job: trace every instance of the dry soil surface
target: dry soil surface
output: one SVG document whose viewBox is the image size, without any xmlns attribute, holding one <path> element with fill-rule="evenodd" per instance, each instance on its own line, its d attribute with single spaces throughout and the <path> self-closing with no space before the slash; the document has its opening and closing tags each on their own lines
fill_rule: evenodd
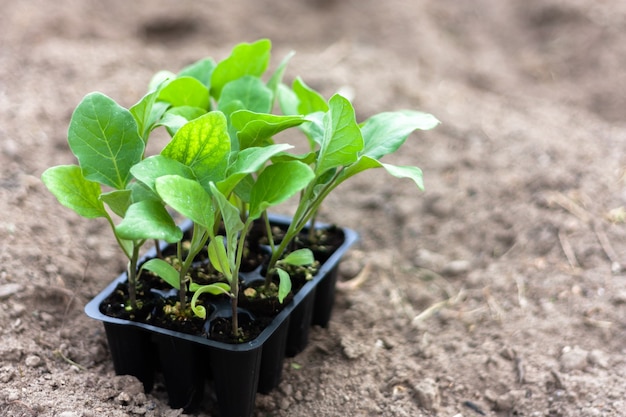
<svg viewBox="0 0 626 417">
<path fill-rule="evenodd" d="M 50 165 L 74 162 L 65 140 L 70 113 L 87 92 L 101 91 L 128 107 L 142 96 L 152 74 L 161 69 L 176 70 L 207 55 L 221 60 L 236 43 L 267 37 L 274 42 L 275 63 L 292 49 L 296 51 L 286 78 L 298 75 L 328 96 L 339 90 L 353 94 L 359 120 L 379 111 L 413 108 L 433 113 L 443 122 L 437 130 L 412 136 L 406 150 L 389 161 L 420 166 L 425 171 L 426 192 L 417 192 L 409 181 L 394 181 L 378 172 L 367 173 L 328 201 L 323 219 L 359 230 L 362 239 L 345 260 L 336 308 L 329 329 L 313 329 L 308 349 L 285 363 L 283 380 L 277 391 L 257 398 L 257 416 L 626 416 L 626 2 L 575 0 L 430 0 L 166 1 L 27 0 L 3 2 L 0 29 L 0 416 L 178 416 L 182 411 L 169 409 L 162 387 L 146 395 L 134 378 L 114 375 L 101 324 L 85 317 L 82 306 L 125 267 L 105 222 L 89 221 L 60 206 L 38 179 Z M 216 415 L 210 391 L 199 416 Z"/>
</svg>

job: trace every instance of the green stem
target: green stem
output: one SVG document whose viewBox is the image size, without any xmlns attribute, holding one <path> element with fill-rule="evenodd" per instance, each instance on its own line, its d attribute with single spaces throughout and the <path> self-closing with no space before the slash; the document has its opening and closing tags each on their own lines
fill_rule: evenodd
<svg viewBox="0 0 626 417">
<path fill-rule="evenodd" d="M 128 278 L 128 285 L 130 305 L 132 310 L 137 310 L 137 265 L 139 254 L 139 250 L 140 246 L 133 242 L 133 251 L 132 255 L 129 260 L 127 272 Z"/>
<path fill-rule="evenodd" d="M 263 211 L 263 216 L 265 223 L 266 231 L 269 245 L 272 253 L 275 251 L 275 245 L 273 237 L 273 235 L 267 211 Z"/>
<path fill-rule="evenodd" d="M 336 181 L 342 171 L 338 170 L 331 180 L 326 183 L 315 199 L 311 200 L 314 185 L 307 187 L 306 191 L 301 198 L 300 203 L 288 228 L 283 239 L 277 249 L 273 251 L 269 263 L 265 283 L 266 288 L 271 282 L 271 274 L 276 264 L 291 242 L 302 230 L 311 219 L 315 216 L 324 200 L 337 185 Z"/>
<path fill-rule="evenodd" d="M 187 298 L 187 274 L 195 258 L 202 249 L 207 240 L 209 235 L 205 229 L 194 223 L 193 228 L 193 232 L 189 251 L 186 257 L 182 263 L 179 275 L 179 298 L 181 311 L 186 311 L 187 305 L 186 296 Z M 182 240 L 177 243 L 177 256 L 179 260 L 182 260 Z"/>
<path fill-rule="evenodd" d="M 240 334 L 239 330 L 238 313 L 239 276 L 239 272 L 245 248 L 245 240 L 252 223 L 249 219 L 244 225 L 244 227 L 241 231 L 238 241 L 236 252 L 236 258 L 234 267 L 232 273 L 231 288 L 231 292 L 232 328 L 232 333 L 235 338 L 238 338 Z"/>
</svg>

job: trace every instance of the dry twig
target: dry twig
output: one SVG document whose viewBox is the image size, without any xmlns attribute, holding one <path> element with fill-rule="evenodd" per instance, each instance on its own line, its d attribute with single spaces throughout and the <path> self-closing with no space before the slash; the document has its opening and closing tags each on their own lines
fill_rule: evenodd
<svg viewBox="0 0 626 417">
<path fill-rule="evenodd" d="M 604 230 L 600 227 L 600 223 L 590 212 L 580 205 L 575 202 L 570 198 L 559 192 L 550 193 L 548 200 L 551 203 L 557 204 L 578 218 L 592 229 L 595 234 L 598 241 L 607 257 L 611 262 L 613 271 L 616 272 L 623 270 L 623 266 L 617 254 L 613 248 Z M 563 249 L 572 265 L 572 261 L 566 252 L 567 248 L 563 247 Z M 562 245 L 565 246 L 563 240 L 561 238 L 561 234 L 558 235 Z"/>
<path fill-rule="evenodd" d="M 563 232 L 559 230 L 558 237 L 561 244 L 561 247 L 569 263 L 572 268 L 577 269 L 581 267 L 577 260 L 575 253 L 569 241 Z"/>
<path fill-rule="evenodd" d="M 444 308 L 455 304 L 459 302 L 464 296 L 464 291 L 460 290 L 456 296 L 447 299 L 434 304 L 429 307 L 423 311 L 413 318 L 412 324 L 415 325 L 429 318 L 435 314 L 439 311 Z"/>
</svg>

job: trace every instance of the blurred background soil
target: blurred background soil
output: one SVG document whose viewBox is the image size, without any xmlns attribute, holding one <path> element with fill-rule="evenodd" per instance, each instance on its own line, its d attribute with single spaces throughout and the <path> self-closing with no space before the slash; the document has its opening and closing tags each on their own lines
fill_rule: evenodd
<svg viewBox="0 0 626 417">
<path fill-rule="evenodd" d="M 128 108 L 141 98 L 153 73 L 162 69 L 175 71 L 202 57 L 224 58 L 235 44 L 267 37 L 273 41 L 274 66 L 291 50 L 297 51 L 286 74 L 287 82 L 299 75 L 328 98 L 337 90 L 352 96 L 359 120 L 381 111 L 409 108 L 431 112 L 443 122 L 435 131 L 412 134 L 404 151 L 389 162 L 422 167 L 427 190 L 419 193 L 409 181 L 392 180 L 379 172 L 366 173 L 327 201 L 322 218 L 359 231 L 363 239 L 344 261 L 336 308 L 329 329 L 314 328 L 308 349 L 285 363 L 282 383 L 274 393 L 257 397 L 257 416 L 620 416 L 626 409 L 626 63 L 626 3 L 618 0 L 477 0 L 469 3 L 449 0 L 374 0 L 217 1 L 28 0 L 2 3 L 0 27 L 0 416 L 177 416 L 182 411 L 170 409 L 162 386 L 145 395 L 135 378 L 114 376 L 102 326 L 83 315 L 82 306 L 125 267 L 105 222 L 87 221 L 59 205 L 40 182 L 40 175 L 50 165 L 75 163 L 65 141 L 70 114 L 85 94 L 100 90 Z M 199 416 L 215 415 L 210 389 Z"/>
</svg>

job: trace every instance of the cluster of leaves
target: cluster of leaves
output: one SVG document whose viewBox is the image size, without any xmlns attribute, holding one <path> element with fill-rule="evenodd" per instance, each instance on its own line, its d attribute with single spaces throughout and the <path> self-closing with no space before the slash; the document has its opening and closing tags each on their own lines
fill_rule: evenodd
<svg viewBox="0 0 626 417">
<path fill-rule="evenodd" d="M 283 60 L 267 81 L 263 80 L 270 61 L 271 44 L 269 40 L 238 44 L 227 58 L 218 63 L 209 58 L 198 61 L 176 74 L 164 71 L 156 74 L 150 84 L 149 93 L 128 110 L 101 93 L 89 93 L 74 110 L 68 132 L 68 143 L 79 164 L 52 167 L 43 173 L 42 180 L 61 203 L 87 218 L 106 218 L 120 247 L 128 259 L 129 307 L 137 309 L 136 286 L 143 269 L 154 272 L 179 291 L 181 306 L 187 304 L 187 291 L 192 292 L 191 306 L 193 313 L 203 318 L 207 311 L 196 302 L 202 293 L 226 294 L 231 297 L 233 309 L 233 335 L 237 334 L 236 312 L 239 287 L 238 274 L 244 252 L 244 240 L 253 223 L 267 218 L 267 210 L 297 195 L 299 202 L 288 230 L 279 245 L 274 245 L 268 223 L 268 236 L 272 249 L 266 285 L 275 273 L 279 279 L 279 298 L 281 302 L 291 289 L 290 275 L 281 266 L 285 264 L 306 265 L 313 262 L 312 252 L 305 249 L 288 253 L 288 245 L 314 218 L 324 200 L 340 183 L 365 170 L 381 167 L 395 177 L 411 179 L 422 189 L 422 174 L 418 167 L 395 166 L 379 161 L 382 157 L 397 150 L 415 129 L 432 129 L 438 122 L 432 115 L 414 111 L 385 112 L 374 116 L 359 124 L 350 100 L 336 94 L 327 101 L 298 77 L 289 87 L 281 81 L 291 54 Z M 148 240 L 162 240 L 177 245 L 178 267 L 157 258 L 137 266 L 140 250 Z M 193 260 L 206 247 L 211 264 L 223 277 L 224 281 L 202 286 L 190 281 L 188 272 Z M 293 154 L 291 145 L 274 141 L 274 135 L 289 129 L 302 131 L 310 149 L 306 154 Z M 152 132 L 159 127 L 165 128 L 172 138 L 158 155 L 145 156 L 145 151 Z M 173 219 L 168 207 L 193 221 L 190 246 L 183 251 L 182 232 Z M 281 114 L 271 113 L 278 106 Z"/>
</svg>

